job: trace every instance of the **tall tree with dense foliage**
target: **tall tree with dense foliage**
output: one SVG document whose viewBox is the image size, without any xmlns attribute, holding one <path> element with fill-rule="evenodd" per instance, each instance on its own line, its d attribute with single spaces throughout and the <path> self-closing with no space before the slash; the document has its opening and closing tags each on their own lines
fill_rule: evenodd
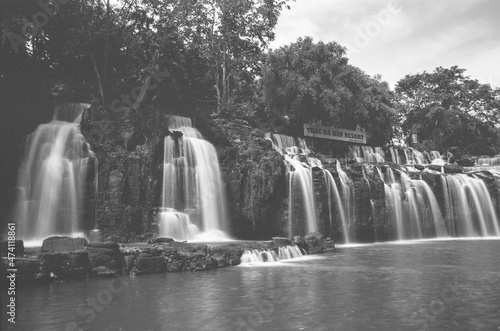
<svg viewBox="0 0 500 331">
<path fill-rule="evenodd" d="M 500 119 L 500 89 L 494 89 L 488 84 L 483 84 L 465 75 L 466 70 L 455 66 L 448 68 L 437 67 L 432 73 L 425 72 L 406 76 L 398 82 L 395 89 L 399 102 L 399 115 L 401 131 L 407 135 L 417 133 L 421 148 L 441 150 L 456 146 L 471 154 L 494 154 L 500 152 L 500 139 L 499 135 Z"/>
<path fill-rule="evenodd" d="M 210 99 L 217 101 L 218 110 L 225 108 L 240 91 L 248 87 L 260 72 L 263 52 L 274 38 L 274 29 L 281 11 L 290 0 L 123 0 L 110 2 L 109 0 L 68 1 L 64 4 L 45 2 L 43 8 L 32 1 L 0 0 L 6 10 L 2 14 L 2 50 L 13 57 L 20 53 L 37 61 L 65 85 L 75 89 L 82 87 L 82 92 L 90 91 L 91 96 L 81 94 L 79 98 L 86 98 L 107 106 L 119 97 L 122 105 L 137 109 L 144 100 L 154 100 L 167 96 L 165 102 L 171 101 L 174 94 L 182 94 L 187 100 L 189 95 L 197 100 Z M 40 13 L 48 19 L 39 26 L 29 20 Z M 154 72 L 163 74 L 161 87 L 156 86 Z M 128 94 L 132 90 L 133 103 L 121 97 L 122 93 Z"/>
<path fill-rule="evenodd" d="M 345 48 L 334 42 L 325 43 L 321 42 L 315 43 L 312 38 L 307 37 L 291 44 L 269 52 L 263 71 L 262 84 L 265 103 L 269 112 L 276 112 L 289 119 L 288 132 L 295 135 L 302 133 L 302 123 L 312 123 L 351 129 L 362 129 L 367 132 L 368 143 L 372 145 L 383 145 L 389 141 L 396 112 L 392 101 L 393 96 L 387 84 L 381 81 L 379 77 L 371 78 L 358 68 L 348 64 L 348 60 L 345 56 Z"/>
<path fill-rule="evenodd" d="M 228 106 L 231 100 L 242 86 L 251 83 L 260 72 L 263 51 L 268 47 L 270 41 L 274 40 L 274 29 L 281 11 L 289 0 L 194 0 L 187 1 L 180 0 L 144 0 L 143 2 L 151 11 L 155 17 L 159 17 L 158 22 L 171 21 L 173 16 L 184 36 L 184 42 L 189 44 L 190 48 L 196 49 L 210 67 L 208 74 L 212 79 L 219 111 Z"/>
</svg>

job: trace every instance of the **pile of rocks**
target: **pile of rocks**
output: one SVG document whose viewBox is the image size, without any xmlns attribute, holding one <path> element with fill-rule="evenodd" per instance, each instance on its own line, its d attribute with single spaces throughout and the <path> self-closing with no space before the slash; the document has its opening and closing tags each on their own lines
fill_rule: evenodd
<svg viewBox="0 0 500 331">
<path fill-rule="evenodd" d="M 241 264 L 240 259 L 244 251 L 250 249 L 273 249 L 277 252 L 279 247 L 290 245 L 296 245 L 303 249 L 309 254 L 320 253 L 334 249 L 333 241 L 326 239 L 319 233 L 310 233 L 304 237 L 296 237 L 292 242 L 286 238 L 275 237 L 273 241 L 259 242 L 243 242 L 216 244 L 212 245 L 177 242 L 170 238 L 160 238 L 150 239 L 147 243 L 121 244 L 112 241 L 98 242 L 88 242 L 83 238 L 73 238 L 61 236 L 56 236 L 45 239 L 39 251 L 16 256 L 15 264 L 18 271 L 17 276 L 20 281 L 51 281 L 59 279 L 114 276 L 119 275 L 160 273 L 166 272 L 208 270 Z M 8 267 L 8 261 L 7 257 L 2 257 L 1 267 L 5 272 Z"/>
<path fill-rule="evenodd" d="M 239 264 L 243 249 L 229 245 L 210 247 L 204 244 L 192 244 L 176 242 L 171 239 L 157 238 L 149 243 L 122 245 L 112 241 L 100 242 L 88 242 L 83 238 L 75 238 L 55 236 L 45 239 L 39 252 L 15 257 L 19 280 L 36 281 L 50 281 L 56 279 L 83 278 L 96 276 L 101 277 L 118 275 L 157 273 L 188 270 L 190 271 L 211 269 L 235 265 Z M 1 267 L 5 272 L 8 267 L 8 259 L 3 257 Z"/>
</svg>

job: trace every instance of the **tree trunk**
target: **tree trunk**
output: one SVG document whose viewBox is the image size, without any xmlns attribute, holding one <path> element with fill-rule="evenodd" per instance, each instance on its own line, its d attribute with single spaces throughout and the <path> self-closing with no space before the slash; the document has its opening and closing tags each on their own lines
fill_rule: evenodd
<svg viewBox="0 0 500 331">
<path fill-rule="evenodd" d="M 139 94 L 134 104 L 133 109 L 137 111 L 139 108 L 142 102 L 145 98 L 148 88 L 150 87 L 152 76 L 151 74 L 148 74 L 144 80 Z M 155 65 L 154 70 L 158 72 L 159 67 L 158 65 Z"/>
<path fill-rule="evenodd" d="M 96 81 L 98 91 L 100 99 L 101 99 L 101 105 L 104 105 L 104 94 L 103 90 L 101 77 L 99 72 L 95 57 L 94 56 L 90 50 L 90 49 L 87 48 L 90 58 L 92 62 L 93 67 Z"/>
<path fill-rule="evenodd" d="M 226 107 L 228 102 L 228 98 L 227 69 L 227 54 L 225 46 L 224 48 L 222 70 L 222 101 L 223 107 Z"/>
<path fill-rule="evenodd" d="M 102 78 L 105 83 L 107 80 L 107 72 L 109 53 L 109 45 L 110 15 L 110 0 L 107 0 L 106 11 L 107 9 L 106 16 L 106 25 L 107 27 L 106 32 L 106 36 L 104 52 L 104 60 L 102 74 Z"/>
<path fill-rule="evenodd" d="M 134 104 L 133 109 L 137 111 L 145 98 L 148 90 L 151 84 L 151 80 L 152 80 L 154 74 L 158 73 L 159 69 L 159 63 L 158 63 L 160 55 L 158 51 L 157 51 L 154 56 L 152 62 L 153 63 L 157 63 L 153 65 L 153 69 L 152 73 L 148 74 L 145 78 L 141 87 L 139 94 L 136 99 Z"/>
<path fill-rule="evenodd" d="M 217 113 L 220 113 L 222 108 L 222 98 L 221 94 L 220 81 L 219 65 L 220 64 L 216 63 L 216 68 L 215 87 L 217 95 Z"/>
</svg>

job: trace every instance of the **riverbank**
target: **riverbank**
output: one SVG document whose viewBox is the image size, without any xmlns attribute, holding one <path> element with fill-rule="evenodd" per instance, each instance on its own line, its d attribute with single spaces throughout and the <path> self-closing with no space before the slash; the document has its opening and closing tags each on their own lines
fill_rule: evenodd
<svg viewBox="0 0 500 331">
<path fill-rule="evenodd" d="M 41 247 L 30 247 L 25 249 L 22 241 L 17 241 L 16 246 L 17 255 L 14 262 L 18 282 L 50 282 L 55 280 L 94 277 L 110 277 L 118 275 L 136 275 L 186 271 L 209 270 L 239 265 L 243 254 L 247 250 L 274 250 L 277 254 L 280 247 L 297 246 L 308 254 L 318 254 L 336 249 L 332 240 L 323 238 L 320 233 L 311 233 L 303 237 L 297 236 L 291 241 L 286 238 L 276 237 L 269 241 L 233 241 L 210 243 L 195 243 L 179 242 L 169 238 L 159 238 L 151 239 L 144 243 L 130 243 L 122 244 L 111 241 L 99 242 L 87 242 L 85 238 L 53 237 L 45 239 Z M 2 256 L 1 271 L 6 273 L 9 269 L 13 269 L 8 256 Z"/>
</svg>

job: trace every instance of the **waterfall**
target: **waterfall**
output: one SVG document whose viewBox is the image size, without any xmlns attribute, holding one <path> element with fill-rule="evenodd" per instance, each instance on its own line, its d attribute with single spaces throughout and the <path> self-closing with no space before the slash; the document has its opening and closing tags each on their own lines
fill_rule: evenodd
<svg viewBox="0 0 500 331">
<path fill-rule="evenodd" d="M 385 162 L 385 153 L 381 147 L 377 147 L 373 148 L 369 146 L 356 146 L 358 145 L 350 147 L 353 155 L 353 159 L 360 163 L 363 162 Z"/>
<path fill-rule="evenodd" d="M 169 128 L 173 133 L 165 137 L 162 200 L 162 208 L 159 214 L 160 235 L 180 240 L 225 240 L 229 239 L 226 233 L 228 219 L 225 193 L 217 154 L 214 146 L 204 139 L 200 132 L 192 126 L 191 119 L 180 117 L 171 117 Z"/>
<path fill-rule="evenodd" d="M 284 260 L 292 259 L 301 257 L 305 255 L 298 246 L 283 246 L 278 248 L 278 253 L 272 249 L 255 249 L 245 250 L 241 258 L 241 263 L 245 264 L 250 263 L 276 262 Z"/>
<path fill-rule="evenodd" d="M 400 240 L 404 239 L 404 231 L 402 195 L 402 189 L 400 184 L 396 182 L 393 170 L 390 168 L 386 168 L 386 179 L 379 168 L 377 168 L 378 173 L 381 179 L 384 183 L 385 200 L 386 204 L 387 210 L 386 212 L 390 223 L 396 234 L 396 239 Z"/>
<path fill-rule="evenodd" d="M 393 232 L 398 240 L 407 239 L 417 239 L 427 237 L 445 237 L 448 235 L 440 209 L 434 194 L 429 186 L 425 181 L 412 179 L 404 172 L 400 172 L 401 184 L 396 182 L 392 168 L 386 168 L 386 179 L 378 168 L 379 174 L 384 183 L 385 196 L 387 209 L 387 214 L 394 231 Z"/>
<path fill-rule="evenodd" d="M 437 151 L 431 151 L 430 154 L 430 158 L 431 162 L 435 160 L 441 160 L 441 154 Z"/>
<path fill-rule="evenodd" d="M 333 228 L 333 217 L 334 205 L 331 203 L 334 202 L 338 209 L 338 214 L 340 217 L 341 225 L 344 236 L 344 241 L 347 245 L 349 242 L 349 227 L 348 220 L 346 216 L 344 201 L 342 199 L 339 193 L 338 188 L 334 179 L 332 175 L 328 170 L 324 170 L 324 175 L 325 183 L 327 191 L 327 196 L 329 216 L 330 226 L 330 234 L 332 238 L 334 237 Z"/>
<path fill-rule="evenodd" d="M 313 167 L 322 168 L 321 161 L 308 155 L 312 152 L 304 139 L 290 137 L 285 135 L 268 133 L 265 138 L 272 142 L 274 149 L 284 156 L 284 160 L 288 170 L 287 176 L 288 178 L 288 226 L 289 236 L 296 234 L 304 234 L 318 231 L 318 222 L 316 212 L 316 206 L 314 198 L 312 172 Z M 293 225 L 300 225 L 304 227 L 302 231 Z"/>
<path fill-rule="evenodd" d="M 294 233 L 293 224 L 296 215 L 296 211 L 294 207 L 294 203 L 298 196 L 301 201 L 300 208 L 302 212 L 301 216 L 305 219 L 306 229 L 305 233 L 318 231 L 316 215 L 316 210 L 313 191 L 312 169 L 306 166 L 301 162 L 291 158 L 285 157 L 285 159 L 294 170 L 289 172 L 289 201 L 290 211 L 289 215 L 290 231 L 290 235 Z"/>
<path fill-rule="evenodd" d="M 401 173 L 402 186 L 404 187 L 407 199 L 406 204 L 411 219 L 415 219 L 415 227 L 417 230 L 419 237 L 444 237 L 448 236 L 444 223 L 440 209 L 434 194 L 429 186 L 425 181 L 412 179 L 405 173 Z M 412 229 L 410 238 L 415 238 L 415 233 Z"/>
<path fill-rule="evenodd" d="M 242 256 L 241 257 L 241 263 L 249 263 L 270 262 L 278 262 L 279 260 L 277 253 L 273 250 L 270 250 L 253 249 L 251 250 L 245 250 Z"/>
<path fill-rule="evenodd" d="M 489 158 L 482 157 L 477 160 L 478 165 L 483 166 L 500 166 L 500 156 L 495 157 Z"/>
<path fill-rule="evenodd" d="M 425 152 L 427 151 L 422 152 L 412 148 L 406 148 L 403 150 L 405 155 L 405 161 L 403 162 L 400 157 L 398 150 L 393 147 L 388 147 L 392 162 L 399 164 L 413 164 L 422 165 L 431 163 L 434 160 L 441 159 L 441 154 L 437 151 Z M 353 146 L 350 148 L 353 156 L 353 159 L 360 163 L 363 162 L 385 162 L 386 160 L 384 149 L 380 147 L 373 148 L 369 146 Z M 483 159 L 485 163 L 490 162 L 486 159 Z"/>
<path fill-rule="evenodd" d="M 371 216 L 368 210 L 362 212 L 360 218 L 379 220 L 384 211 L 393 238 L 399 240 L 433 238 L 442 238 L 452 236 L 500 236 L 498 217 L 495 207 L 484 180 L 473 174 L 444 174 L 445 157 L 437 151 L 423 152 L 410 148 L 403 149 L 405 159 L 399 155 L 399 150 L 390 146 L 387 152 L 395 163 L 406 164 L 406 170 L 397 170 L 384 166 L 384 174 L 378 166 L 375 166 L 384 184 L 383 192 L 371 191 L 371 174 L 365 173 L 365 168 L 361 168 L 363 178 L 356 176 L 352 181 L 336 160 L 336 172 L 324 168 L 320 160 L 310 155 L 310 149 L 304 140 L 277 134 L 268 134 L 266 137 L 273 142 L 273 147 L 283 155 L 288 169 L 288 222 L 289 235 L 301 235 L 310 231 L 324 231 L 333 237 L 336 231 L 342 232 L 344 243 L 356 242 L 357 221 L 364 223 L 363 219 L 357 220 L 354 182 L 365 180 L 368 185 L 371 207 Z M 386 159 L 383 149 L 366 146 L 352 146 L 350 156 L 358 162 L 381 162 Z M 426 172 L 432 172 L 434 177 L 440 173 L 433 170 L 418 171 L 413 165 L 429 165 L 441 165 L 441 174 L 433 188 L 422 178 Z M 324 189 L 321 193 L 312 191 L 319 188 L 315 174 L 322 170 L 322 182 Z M 385 209 L 379 212 L 379 192 L 385 196 Z M 321 201 L 315 201 L 317 194 L 325 194 Z M 433 191 L 443 189 L 443 195 Z M 495 166 L 489 166 L 488 171 L 492 172 Z M 483 164 L 495 162 L 487 159 Z M 472 171 L 476 168 L 463 168 Z"/>
<path fill-rule="evenodd" d="M 26 240 L 40 241 L 51 235 L 71 235 L 83 231 L 84 201 L 88 170 L 97 175 L 96 169 L 88 169 L 90 160 L 95 159 L 90 147 L 81 133 L 79 124 L 84 110 L 91 106 L 87 104 L 59 104 L 55 109 L 53 121 L 38 126 L 35 132 L 28 137 L 26 146 L 25 155 L 20 168 L 17 187 L 18 193 L 15 214 L 19 238 Z M 96 168 L 98 162 L 92 162 Z"/>
<path fill-rule="evenodd" d="M 392 162 L 399 164 L 402 164 L 399 153 L 397 149 L 394 149 L 394 147 L 390 147 L 389 149 L 391 156 Z"/>
<path fill-rule="evenodd" d="M 345 242 L 348 243 L 353 240 L 350 227 L 350 226 L 355 224 L 355 192 L 353 183 L 348 176 L 342 169 L 339 162 L 337 160 L 336 165 L 336 169 L 339 176 L 340 181 L 341 185 L 341 192 L 343 200 L 343 205 L 346 222 Z"/>
<path fill-rule="evenodd" d="M 491 197 L 483 180 L 480 179 L 473 175 L 459 174 L 454 175 L 444 175 L 441 177 L 446 209 L 446 217 L 449 223 L 449 231 L 455 236 L 500 236 L 499 221 L 493 206 Z"/>
</svg>

